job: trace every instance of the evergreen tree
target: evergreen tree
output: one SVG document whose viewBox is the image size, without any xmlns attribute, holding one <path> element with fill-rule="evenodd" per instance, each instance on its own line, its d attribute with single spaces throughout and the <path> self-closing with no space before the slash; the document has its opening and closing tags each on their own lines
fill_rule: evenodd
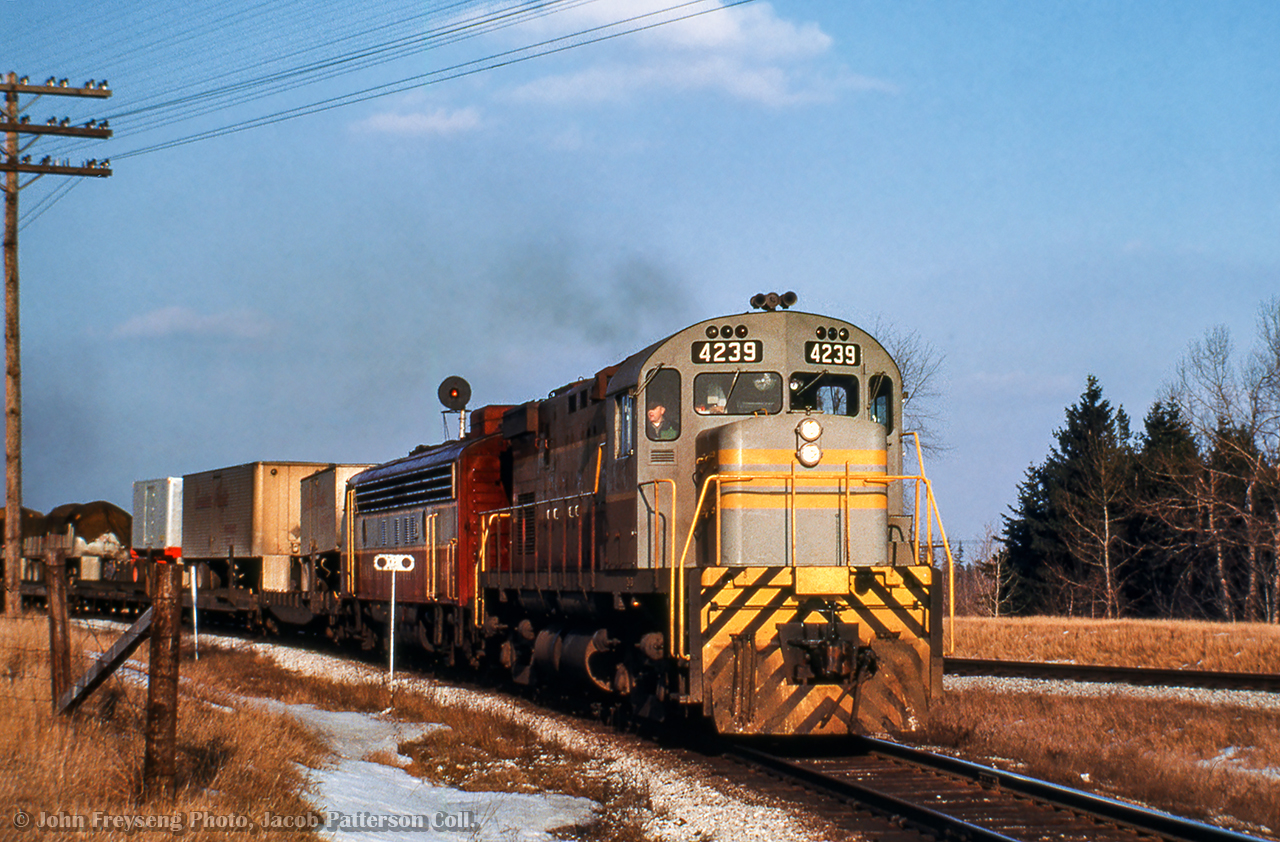
<svg viewBox="0 0 1280 842">
<path fill-rule="evenodd" d="M 1127 528 L 1132 503 L 1133 461 L 1129 420 L 1123 409 L 1113 409 L 1095 376 L 1090 375 L 1079 401 L 1066 409 L 1066 425 L 1056 432 L 1057 444 L 1042 466 L 1030 468 L 1011 516 L 1006 516 L 1004 541 L 1009 551 L 1011 601 L 1024 611 L 1118 616 L 1123 609 L 1123 584 L 1128 573 Z"/>
<path fill-rule="evenodd" d="M 1203 467 L 1192 430 L 1174 401 L 1161 401 L 1154 404 L 1145 419 L 1142 445 L 1135 462 L 1135 510 L 1131 523 L 1131 536 L 1135 548 L 1131 574 L 1124 593 L 1133 614 L 1149 617 L 1208 617 L 1202 596 L 1211 587 L 1206 556 L 1198 541 L 1200 519 L 1193 490 L 1203 479 Z"/>
</svg>

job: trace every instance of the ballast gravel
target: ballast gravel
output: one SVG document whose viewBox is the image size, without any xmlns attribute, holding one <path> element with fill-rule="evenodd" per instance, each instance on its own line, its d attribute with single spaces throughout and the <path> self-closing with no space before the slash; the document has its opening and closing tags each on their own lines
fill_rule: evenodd
<svg viewBox="0 0 1280 842">
<path fill-rule="evenodd" d="M 1280 694 L 1261 691 L 1237 690 L 1220 690 L 1163 686 L 1147 686 L 1066 680 L 984 676 L 945 676 L 943 689 L 951 691 L 978 690 L 998 693 L 1043 695 L 1047 694 L 1102 698 L 1120 695 L 1135 698 L 1159 701 L 1180 701 L 1211 706 L 1280 710 Z"/>
</svg>

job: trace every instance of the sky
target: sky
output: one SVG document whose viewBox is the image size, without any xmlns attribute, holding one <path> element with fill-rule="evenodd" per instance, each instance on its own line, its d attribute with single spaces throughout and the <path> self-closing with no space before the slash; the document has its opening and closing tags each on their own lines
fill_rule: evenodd
<svg viewBox="0 0 1280 842">
<path fill-rule="evenodd" d="M 2 0 L 0 21 L 7 73 L 110 82 L 111 100 L 39 99 L 30 117 L 110 118 L 110 141 L 38 140 L 32 157 L 111 158 L 110 179 L 44 178 L 23 190 L 20 240 L 25 505 L 44 511 L 63 503 L 107 499 L 129 508 L 132 481 L 260 460 L 384 462 L 446 435 L 435 388 L 449 374 L 470 380 L 474 406 L 532 400 L 701 319 L 744 311 L 755 292 L 795 290 L 800 308 L 917 336 L 941 362 L 933 435 L 946 449 L 926 462 L 949 535 L 970 540 L 999 527 L 1029 466 L 1042 462 L 1090 373 L 1139 426 L 1192 342 L 1217 324 L 1229 328 L 1242 354 L 1252 345 L 1258 307 L 1280 289 L 1280 5 L 1268 2 L 751 2 L 726 8 L 720 0 L 638 0 L 360 4 L 317 2 L 60 3 Z"/>
</svg>

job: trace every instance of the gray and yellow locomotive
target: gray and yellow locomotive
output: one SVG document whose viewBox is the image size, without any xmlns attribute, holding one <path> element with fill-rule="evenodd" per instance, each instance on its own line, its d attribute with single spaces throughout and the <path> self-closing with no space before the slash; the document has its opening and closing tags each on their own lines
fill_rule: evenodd
<svg viewBox="0 0 1280 842">
<path fill-rule="evenodd" d="M 660 717 L 675 706 L 703 711 L 721 733 L 792 735 L 911 728 L 941 688 L 941 613 L 930 549 L 913 514 L 934 512 L 926 479 L 904 473 L 901 375 L 878 341 L 846 321 L 788 310 L 794 294 L 753 299 L 757 311 L 695 324 L 539 401 L 473 411 L 469 435 L 353 476 L 348 510 L 347 615 L 365 637 L 386 633 L 388 576 L 377 565 L 389 552 L 413 556 L 413 571 L 401 577 L 397 632 L 450 660 L 497 665 L 519 682 L 590 692 L 640 716 Z"/>
</svg>

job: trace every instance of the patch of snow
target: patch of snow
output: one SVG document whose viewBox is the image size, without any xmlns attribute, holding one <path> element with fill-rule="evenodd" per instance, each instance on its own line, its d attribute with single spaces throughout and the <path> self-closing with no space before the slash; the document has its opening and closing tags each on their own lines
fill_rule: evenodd
<svg viewBox="0 0 1280 842">
<path fill-rule="evenodd" d="M 542 842 L 553 838 L 550 829 L 589 822 L 597 805 L 588 799 L 556 794 L 470 793 L 421 781 L 396 768 L 364 761 L 345 759 L 335 769 L 306 770 L 314 791 L 312 797 L 326 817 L 326 837 L 339 842 L 378 842 L 399 831 L 413 830 L 412 839 L 439 842 L 470 840 L 477 842 Z"/>
<path fill-rule="evenodd" d="M 346 711 L 327 711 L 303 704 L 287 704 L 267 699 L 253 699 L 255 703 L 275 712 L 288 713 L 323 739 L 331 750 L 340 757 L 359 760 L 379 752 L 387 753 L 407 765 L 412 759 L 399 753 L 399 744 L 418 740 L 424 735 L 447 727 L 436 723 L 405 723 L 383 718 L 386 714 L 375 715 Z"/>
<path fill-rule="evenodd" d="M 395 688 L 421 694 L 442 704 L 463 707 L 526 724 L 552 744 L 591 755 L 590 772 L 630 783 L 648 796 L 650 807 L 641 819 L 643 833 L 656 842 L 703 842 L 710 839 L 740 842 L 816 842 L 820 837 L 809 829 L 813 818 L 800 810 L 777 805 L 762 794 L 709 776 L 705 769 L 649 744 L 599 729 L 581 721 L 532 708 L 499 693 L 439 684 L 430 678 L 397 676 Z M 550 839 L 547 830 L 588 821 L 597 805 L 588 800 L 555 794 L 469 793 L 431 785 L 393 767 L 363 761 L 359 748 L 350 747 L 351 757 L 343 758 L 334 769 L 306 770 L 317 802 L 335 818 L 340 812 L 349 819 L 345 828 L 340 822 L 328 831 L 335 842 L 409 837 L 404 832 L 358 826 L 362 817 L 399 814 L 406 810 L 447 821 L 469 812 L 482 825 L 478 831 L 410 831 L 414 840 L 525 842 Z M 386 669 L 281 644 L 204 633 L 200 637 L 226 647 L 264 654 L 286 669 L 343 683 L 387 683 Z M 386 789 L 394 780 L 401 800 L 394 810 L 378 801 L 376 789 Z M 346 733 L 349 723 L 329 722 L 340 733 Z M 122 624 L 104 620 L 104 627 L 124 628 Z"/>
<path fill-rule="evenodd" d="M 1224 770 L 1234 774 L 1256 776 L 1280 783 L 1280 768 L 1271 767 L 1253 768 L 1244 765 L 1245 761 L 1241 748 L 1236 746 L 1228 746 L 1220 751 L 1215 757 L 1200 761 L 1196 764 L 1202 768 Z"/>
</svg>

